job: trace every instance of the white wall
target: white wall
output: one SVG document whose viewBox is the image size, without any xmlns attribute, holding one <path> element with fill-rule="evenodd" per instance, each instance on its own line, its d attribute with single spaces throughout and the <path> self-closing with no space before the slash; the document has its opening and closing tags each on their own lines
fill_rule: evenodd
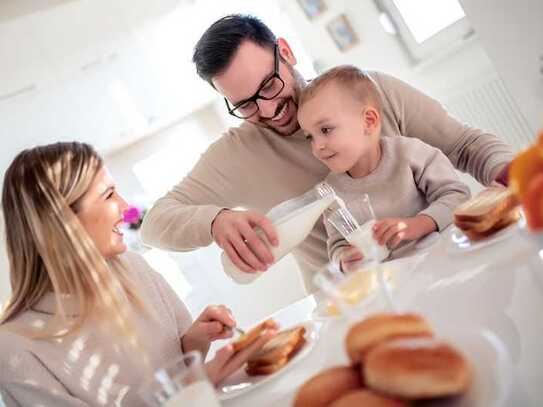
<svg viewBox="0 0 543 407">
<path fill-rule="evenodd" d="M 471 23 L 476 30 L 487 52 L 490 56 L 514 99 L 528 121 L 534 136 L 538 130 L 543 129 L 543 3 L 539 0 L 524 0 L 518 3 L 505 0 L 495 0 L 490 7 L 486 2 L 473 0 L 460 0 Z"/>
<path fill-rule="evenodd" d="M 5 248 L 5 244 L 4 223 L 1 210 L 0 213 L 0 310 L 2 303 L 3 305 L 8 298 L 10 293 L 9 276 L 9 272 L 7 254 Z"/>
<path fill-rule="evenodd" d="M 375 69 L 394 75 L 436 97 L 445 98 L 448 92 L 472 80 L 476 80 L 483 74 L 494 71 L 493 65 L 477 40 L 468 40 L 463 47 L 449 50 L 417 66 L 412 65 L 406 55 L 405 51 L 396 37 L 385 32 L 379 21 L 379 12 L 373 1 L 341 0 L 327 3 L 327 10 L 313 21 L 307 19 L 296 1 L 278 0 L 281 6 L 294 22 L 296 29 L 310 57 L 314 59 L 320 67 L 327 68 L 335 65 L 348 63 L 357 65 L 366 69 Z M 360 43 L 343 53 L 338 50 L 326 29 L 326 24 L 340 13 L 345 13 L 359 38 Z"/>
</svg>

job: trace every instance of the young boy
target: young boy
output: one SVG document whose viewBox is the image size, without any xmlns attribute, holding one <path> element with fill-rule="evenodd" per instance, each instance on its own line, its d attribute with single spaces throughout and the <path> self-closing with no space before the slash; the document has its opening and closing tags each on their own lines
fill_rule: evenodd
<svg viewBox="0 0 543 407">
<path fill-rule="evenodd" d="M 360 219 L 361 215 L 356 213 L 356 206 L 349 207 L 349 203 L 361 198 L 362 193 L 368 194 L 378 220 L 373 227 L 373 235 L 379 244 L 394 249 L 404 242 L 417 240 L 434 231 L 441 231 L 452 222 L 452 214 L 455 207 L 469 198 L 469 188 L 459 181 L 451 163 L 441 151 L 417 139 L 400 137 L 396 134 L 385 134 L 381 137 L 381 123 L 382 107 L 381 98 L 376 86 L 367 74 L 355 67 L 346 65 L 332 68 L 309 83 L 300 96 L 298 110 L 298 120 L 311 144 L 313 154 L 331 170 L 326 180 L 346 203 L 353 214 L 362 225 L 367 219 Z M 340 263 L 342 270 L 347 270 L 364 256 L 353 250 L 331 225 L 325 224 L 328 235 L 328 252 L 331 260 Z"/>
</svg>

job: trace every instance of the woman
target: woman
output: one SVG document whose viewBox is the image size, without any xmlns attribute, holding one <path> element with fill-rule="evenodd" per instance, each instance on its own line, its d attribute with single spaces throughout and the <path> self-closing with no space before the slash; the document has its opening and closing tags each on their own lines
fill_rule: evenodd
<svg viewBox="0 0 543 407">
<path fill-rule="evenodd" d="M 151 269 L 140 256 L 127 252 L 120 227 L 127 204 L 117 192 L 113 180 L 97 154 L 89 145 L 74 142 L 54 144 L 23 151 L 14 160 L 5 175 L 2 200 L 12 291 L 12 296 L 0 320 L 0 390 L 6 405 L 62 406 L 113 405 L 137 406 L 144 404 L 138 394 L 139 386 L 153 371 L 184 351 L 199 350 L 205 357 L 211 341 L 229 337 L 236 323 L 225 306 L 208 307 L 193 324 L 186 308 L 162 277 Z M 223 347 L 206 366 L 210 379 L 216 383 L 237 369 L 275 333 L 267 332 L 253 346 L 235 355 L 231 346 Z"/>
</svg>

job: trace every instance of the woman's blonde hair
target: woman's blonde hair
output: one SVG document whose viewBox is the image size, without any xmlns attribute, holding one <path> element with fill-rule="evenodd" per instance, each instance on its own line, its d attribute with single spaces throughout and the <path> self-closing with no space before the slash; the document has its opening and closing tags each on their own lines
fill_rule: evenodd
<svg viewBox="0 0 543 407">
<path fill-rule="evenodd" d="M 101 321 L 111 322 L 132 343 L 138 342 L 130 322 L 130 302 L 144 308 L 119 259 L 107 260 L 101 254 L 76 215 L 82 198 L 103 165 L 102 159 L 90 145 L 76 142 L 63 142 L 24 150 L 16 157 L 5 174 L 2 198 L 12 294 L 0 319 L 0 324 L 5 324 L 35 305 L 49 292 L 54 292 L 58 309 L 53 322 L 36 337 L 57 337 L 76 332 L 91 315 Z M 67 295 L 76 299 L 80 312 L 68 323 L 61 299 Z M 58 330 L 59 324 L 66 329 Z"/>
</svg>

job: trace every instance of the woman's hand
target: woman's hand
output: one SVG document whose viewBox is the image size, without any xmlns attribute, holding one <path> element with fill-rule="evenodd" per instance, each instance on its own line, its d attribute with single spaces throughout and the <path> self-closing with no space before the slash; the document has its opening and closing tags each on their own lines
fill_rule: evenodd
<svg viewBox="0 0 543 407">
<path fill-rule="evenodd" d="M 206 307 L 199 317 L 193 323 L 181 339 L 183 351 L 186 352 L 193 350 L 199 350 L 202 354 L 202 358 L 205 359 L 211 342 L 216 340 L 229 338 L 233 336 L 232 328 L 236 326 L 236 322 L 233 317 L 230 310 L 222 304 L 217 306 L 210 306 Z"/>
<path fill-rule="evenodd" d="M 209 379 L 213 384 L 217 384 L 226 377 L 238 370 L 242 366 L 244 365 L 251 356 L 261 349 L 263 345 L 267 342 L 277 333 L 277 329 L 266 329 L 257 340 L 247 347 L 235 353 L 232 343 L 218 350 L 214 358 L 206 363 L 206 369 Z"/>
<path fill-rule="evenodd" d="M 418 215 L 411 218 L 389 218 L 380 220 L 375 223 L 373 227 L 374 237 L 377 241 L 379 245 L 387 245 L 390 249 L 394 249 L 403 241 L 409 241 L 416 240 L 432 232 L 437 230 L 437 226 L 435 222 L 430 216 L 424 215 Z"/>
</svg>

